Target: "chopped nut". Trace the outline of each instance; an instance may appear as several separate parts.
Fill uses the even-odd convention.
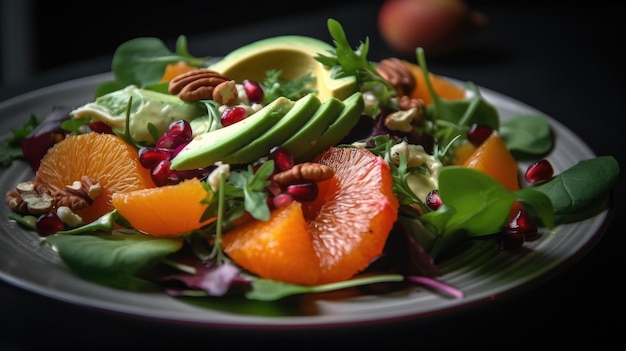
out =
[[[65,206],[60,206],[56,211],[57,215],[61,221],[70,227],[76,227],[82,224],[83,222],[81,217],[72,211],[69,207]]]
[[[306,162],[294,165],[291,169],[274,174],[272,179],[280,185],[288,185],[304,181],[322,181],[331,178],[334,174],[334,170],[329,166],[313,162]]]
[[[385,118],[384,123],[385,127],[391,130],[395,131],[399,131],[407,133],[414,129],[414,121],[421,121],[421,117],[423,117],[419,113],[417,108],[413,108],[405,111],[397,111],[390,114]]]
[[[80,181],[74,181],[72,185],[67,185],[63,190],[58,190],[55,194],[55,206],[57,207],[66,206],[73,211],[85,208],[92,204],[94,200],[101,196],[103,192],[102,186],[97,182],[86,176],[82,176]]]
[[[11,210],[18,213],[23,214],[39,215],[48,212],[53,209],[53,201],[52,190],[43,184],[38,184],[31,181],[18,183],[15,189],[6,193],[6,201]]]
[[[168,91],[172,94],[178,95],[180,99],[185,101],[214,100],[221,104],[228,104],[235,100],[238,96],[235,82],[229,78],[215,71],[207,69],[197,69],[179,75],[173,78],[169,83]],[[214,92],[219,85],[220,87],[217,93]],[[229,82],[223,85],[221,83]]]

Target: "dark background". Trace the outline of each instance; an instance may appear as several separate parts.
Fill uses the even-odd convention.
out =
[[[534,288],[509,298],[494,298],[493,303],[446,318],[434,317],[420,322],[346,328],[311,333],[231,332],[226,333],[165,324],[104,313],[48,299],[4,284],[0,284],[0,349],[22,350],[53,346],[75,348],[141,346],[154,349],[232,347],[308,349],[332,346],[371,349],[429,349],[472,346],[490,349],[532,349],[545,346],[560,348],[604,348],[612,343],[623,344],[622,328],[625,297],[620,289],[624,278],[624,237],[626,196],[622,174],[615,188],[612,221],[601,240],[588,252],[583,252],[568,269],[540,282]],[[375,24],[376,12],[382,1],[329,1],[303,2],[288,7],[277,2],[205,2],[179,1],[163,4],[114,1],[65,5],[50,1],[22,1],[28,10],[24,17],[14,18],[29,35],[21,36],[11,27],[7,36],[5,7],[16,2],[2,0],[2,38],[28,38],[22,41],[2,42],[2,67],[6,67],[6,57],[15,58],[6,48],[30,54],[17,61],[22,70],[10,70],[12,80],[5,74],[0,81],[0,101],[31,90],[75,78],[108,71],[113,51],[124,41],[141,36],[159,37],[172,45],[179,34],[188,35],[191,54],[220,56],[241,45],[265,37],[283,34],[302,34],[329,40],[324,19],[335,16],[344,26],[347,35],[355,44],[369,36],[371,44],[369,59],[376,60],[397,55],[382,42]],[[624,74],[622,48],[621,12],[614,6],[568,2],[475,0],[468,2],[487,16],[489,25],[471,39],[463,50],[446,57],[428,59],[430,71],[489,88],[529,104],[566,125],[599,155],[614,155],[621,165],[626,164],[623,125]]]

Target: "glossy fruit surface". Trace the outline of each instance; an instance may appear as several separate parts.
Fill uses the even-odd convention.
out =
[[[111,195],[117,192],[124,192],[155,187],[150,174],[150,170],[145,168],[140,164],[137,150],[117,136],[110,134],[91,133],[69,136],[57,144],[43,157],[35,179],[36,182],[47,184],[63,189],[66,185],[70,185],[75,181],[80,181],[82,176],[87,176],[102,186],[103,194],[88,207],[77,212],[82,218],[84,222],[88,223],[113,210]]]
[[[381,254],[390,231],[397,218],[398,202],[392,191],[392,180],[388,164],[367,150],[356,148],[337,148],[333,147],[321,155],[317,162],[330,166],[335,172],[334,177],[318,183],[319,194],[315,200],[303,203],[296,201],[273,211],[269,222],[255,221],[227,233],[223,238],[224,251],[239,265],[263,277],[294,283],[311,285],[341,281],[352,277],[367,267],[371,261]]]
[[[489,175],[497,180],[509,190],[514,191],[519,189],[518,166],[517,162],[508,149],[504,141],[495,130],[472,154],[463,164],[464,166],[475,169]]]
[[[119,211],[120,215],[130,222],[135,229],[153,236],[173,236],[183,234],[191,230],[197,229],[215,220],[214,217],[201,222],[201,218],[208,205],[200,202],[209,196],[200,180],[193,178],[176,184],[122,193],[116,193],[112,195],[113,206]]]

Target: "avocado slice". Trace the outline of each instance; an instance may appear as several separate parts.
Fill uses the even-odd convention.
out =
[[[226,156],[221,161],[225,163],[235,164],[250,163],[268,154],[271,148],[281,144],[302,127],[314,115],[321,105],[320,100],[313,94],[309,94],[297,100],[289,112],[267,131],[245,146]]]
[[[365,107],[363,97],[361,92],[356,92],[343,101],[345,106],[334,122],[327,127],[323,133],[312,146],[305,150],[303,154],[297,158],[294,158],[296,162],[301,162],[310,161],[325,150],[340,143],[341,141],[359,121]]]
[[[126,116],[129,102],[131,102],[129,113],[129,129],[131,136],[135,141],[154,145],[156,141],[148,128],[149,123],[155,126],[158,137],[166,132],[171,122],[182,119],[189,121],[208,114],[207,107],[201,102],[188,102],[181,100],[177,96],[139,88],[133,85],[124,88],[99,97],[94,101],[74,109],[70,114],[73,118],[90,117],[92,122],[102,122],[115,129],[124,130],[126,126]]]
[[[297,160],[318,141],[318,139],[329,125],[331,124],[344,108],[344,104],[342,100],[332,97],[322,103],[322,104],[308,122],[280,145],[284,148]]]
[[[268,130],[283,118],[288,111],[294,106],[295,102],[285,97],[280,97],[250,116],[241,121],[225,127],[209,132],[203,133],[198,135],[177,154],[171,161],[170,169],[179,170],[195,169],[208,167],[221,160],[235,151],[246,146]]]
[[[215,64],[209,65],[209,69],[217,71],[240,83],[245,79],[255,80],[260,83],[265,80],[267,70],[281,70],[281,80],[292,81],[311,73],[314,77],[316,82],[310,88],[316,90],[318,97],[322,103],[332,96],[342,100],[358,90],[356,78],[352,76],[336,79],[331,78],[331,69],[315,59],[316,56],[332,51],[334,47],[327,43],[318,39],[305,36],[293,35],[287,35],[263,39],[238,48],[228,54]]]

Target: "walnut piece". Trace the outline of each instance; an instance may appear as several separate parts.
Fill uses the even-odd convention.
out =
[[[64,189],[60,189],[55,192],[55,205],[57,207],[67,206],[70,210],[75,211],[85,208],[92,204],[94,200],[101,196],[103,193],[103,188],[100,184],[87,176],[82,176],[80,181],[74,181],[72,185],[67,185]]]
[[[21,214],[40,215],[48,212],[53,209],[53,191],[48,187],[42,184],[37,184],[31,181],[27,181],[17,184],[16,189],[7,192],[6,197],[6,201],[11,210]]]
[[[306,162],[294,165],[291,169],[274,174],[272,179],[277,183],[283,186],[305,181],[322,181],[331,178],[334,174],[334,170],[329,166],[313,162]]]
[[[213,100],[223,105],[228,105],[237,99],[238,93],[236,86],[235,81],[215,71],[207,69],[197,69],[179,75],[173,78],[169,83],[168,90],[170,94],[178,95],[181,100],[192,102],[202,100]]]

